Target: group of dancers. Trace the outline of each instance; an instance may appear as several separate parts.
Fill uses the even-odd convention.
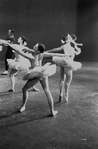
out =
[[[60,90],[59,97],[59,101],[60,103],[63,99],[67,104],[68,102],[68,95],[70,84],[72,80],[72,75],[73,71],[81,68],[82,64],[79,62],[75,62],[74,59],[75,55],[79,55],[81,52],[81,48],[77,47],[80,46],[82,46],[84,44],[76,43],[77,38],[74,34],[72,35],[68,34],[62,38],[61,41],[62,45],[60,47],[45,51],[45,47],[44,44],[40,43],[37,43],[32,49],[27,47],[27,43],[26,37],[23,36],[19,37],[18,42],[21,44],[13,44],[9,42],[6,40],[0,40],[0,45],[4,46],[8,46],[12,48],[15,52],[15,59],[8,59],[7,62],[8,60],[9,70],[10,68],[9,74],[11,81],[11,91],[15,91],[15,77],[18,73],[21,69],[22,70],[26,69],[26,72],[24,76],[23,75],[23,80],[28,80],[22,89],[23,95],[23,99],[22,104],[19,110],[21,112],[22,112],[26,109],[26,105],[28,98],[28,91],[30,88],[35,86],[38,81],[40,82],[43,89],[47,97],[47,98],[50,108],[51,115],[54,116],[59,112],[55,110],[54,109],[54,103],[53,98],[50,91],[48,81],[48,77],[54,75],[56,72],[56,65],[60,67],[61,71],[61,77],[59,85]],[[52,57],[52,63],[48,62],[44,65],[42,67],[42,61],[44,57]],[[55,52],[61,51],[62,49],[64,53],[63,54],[57,53]]]

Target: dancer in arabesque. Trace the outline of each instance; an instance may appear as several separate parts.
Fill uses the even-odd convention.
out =
[[[61,78],[59,84],[60,92],[59,97],[59,101],[60,103],[63,99],[63,96],[66,103],[68,103],[68,99],[69,89],[72,79],[73,71],[74,71],[81,68],[82,64],[79,62],[75,62],[74,59],[75,55],[79,55],[81,53],[81,49],[77,46],[81,46],[84,44],[80,43],[76,43],[76,39],[77,39],[76,35],[72,34],[74,35],[67,34],[69,35],[63,37],[61,41],[62,43],[62,45],[60,47],[49,50],[46,52],[55,52],[63,50],[63,52],[67,55],[63,57],[55,56],[54,56],[52,60],[53,60],[53,61],[56,65],[60,66]],[[65,88],[65,92],[64,94],[64,90]]]

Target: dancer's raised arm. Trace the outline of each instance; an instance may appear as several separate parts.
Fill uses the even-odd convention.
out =
[[[77,46],[83,46],[83,44],[81,43],[76,43]]]
[[[4,46],[8,46],[8,41],[6,40],[0,39],[0,45]]]
[[[49,53],[54,52],[55,52],[63,50],[63,46],[60,47],[56,48],[46,51]]]
[[[23,52],[23,49],[25,49],[25,47],[17,44],[10,44],[8,43],[9,46],[15,51],[19,54],[28,59],[32,59],[30,60],[34,59],[33,55],[28,54]]]
[[[56,56],[63,57],[61,56],[66,56],[66,54],[53,53],[44,52],[44,57],[49,57]],[[67,54],[67,56],[68,56],[68,55]]]
[[[8,46],[8,45],[11,47],[12,46],[12,48],[15,48],[16,47],[16,50],[18,45],[18,44],[11,44],[7,40],[0,39],[0,45],[2,45],[2,46]],[[21,50],[25,51],[25,52],[35,53],[35,51],[33,49],[28,48],[28,47],[24,46],[23,45],[21,46]],[[10,44],[10,45],[9,44]]]
[[[35,51],[34,50],[27,47],[24,47],[23,51],[31,53],[35,53]]]

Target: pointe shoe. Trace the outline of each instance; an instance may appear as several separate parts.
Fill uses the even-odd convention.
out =
[[[23,113],[21,112],[25,111],[25,107],[21,107],[19,111],[19,112]]]
[[[53,116],[57,115],[58,113],[58,111],[54,111],[50,114]]]
[[[59,101],[60,103],[63,99],[63,96],[59,95]]]

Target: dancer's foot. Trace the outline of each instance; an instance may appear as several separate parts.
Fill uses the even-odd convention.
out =
[[[59,101],[60,103],[63,99],[63,96],[59,95]]]
[[[39,91],[40,90],[35,87],[33,87],[32,91],[39,92]]]
[[[2,75],[7,75],[8,73],[8,71],[4,71],[4,72],[0,74]]]
[[[59,111],[52,111],[51,116],[55,116],[58,112]]]
[[[66,103],[68,103],[68,93],[65,93],[65,94],[64,98]]]
[[[13,89],[9,89],[8,92],[14,92],[14,90]]]
[[[25,111],[25,106],[22,106],[19,111],[21,112]]]

